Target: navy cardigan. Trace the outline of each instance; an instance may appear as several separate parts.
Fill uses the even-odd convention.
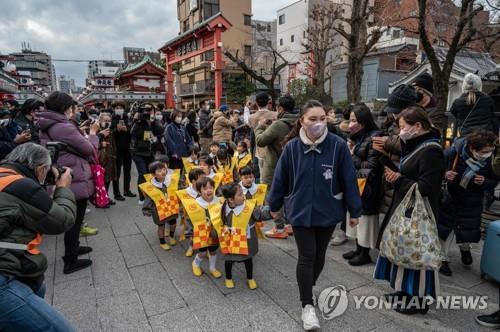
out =
[[[359,218],[362,213],[362,202],[359,194],[356,171],[347,145],[339,136],[329,133],[323,142],[316,147],[321,153],[314,151],[304,153],[310,148],[297,137],[288,142],[285,147],[276,167],[273,181],[268,198],[271,211],[279,211],[284,205],[284,215],[293,226],[306,227],[323,227],[332,226],[345,219],[347,210],[352,218]]]

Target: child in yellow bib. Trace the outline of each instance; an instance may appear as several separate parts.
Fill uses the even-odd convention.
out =
[[[258,206],[255,200],[245,200],[242,189],[238,183],[232,183],[221,188],[225,201],[221,206],[213,206],[209,208],[211,219],[218,236],[220,248],[225,258],[225,284],[227,288],[234,288],[234,283],[232,279],[232,267],[235,262],[241,262],[245,265],[247,280],[247,284],[250,289],[257,289],[257,284],[253,277],[253,264],[252,257],[258,253],[258,241],[256,229],[256,220],[271,219],[269,208]]]
[[[203,177],[196,182],[197,191],[201,194],[193,201],[191,200],[187,201],[182,199],[185,210],[193,226],[192,247],[198,251],[192,263],[192,271],[195,276],[202,276],[201,264],[202,260],[208,256],[209,264],[209,271],[212,276],[216,278],[220,278],[222,274],[216,269],[216,252],[218,248],[218,239],[213,227],[209,212],[209,208],[214,205],[220,206],[220,199],[215,196],[215,184],[213,180],[207,177]]]
[[[213,180],[214,182],[215,188],[214,186],[215,191],[218,189],[221,184],[223,177],[223,173],[217,171],[214,161],[209,155],[204,155],[200,157],[200,167],[204,172],[205,176]]]
[[[199,194],[196,187],[196,182],[201,178],[205,176],[203,170],[199,168],[192,168],[188,175],[188,178],[190,185],[185,189],[177,191],[176,193],[181,203],[182,207],[182,217],[184,222],[186,226],[185,234],[186,238],[189,238],[189,246],[185,254],[186,257],[191,257],[193,254],[192,240],[193,230],[193,226],[190,220],[189,216],[186,212],[188,207],[194,203]]]
[[[224,149],[220,149],[217,155],[217,158],[219,162],[219,172],[223,173],[222,185],[228,184],[234,182],[234,175],[233,173],[236,166],[236,156],[231,154],[230,150]]]
[[[160,243],[160,247],[165,250],[170,250],[172,246],[176,244],[174,236],[177,218],[179,211],[179,202],[176,195],[180,176],[180,171],[171,170],[167,168],[167,164],[163,161],[155,161],[149,165],[149,170],[150,174],[144,174],[146,181],[139,185],[139,189],[143,192],[146,198],[142,209],[144,215],[152,216],[154,222],[158,227],[158,235]],[[168,232],[169,238],[168,244],[166,241],[165,235],[167,223],[169,226]]]
[[[236,169],[238,173],[242,168],[246,167],[250,167],[252,163],[252,156],[248,149],[248,144],[244,141],[240,141],[237,146],[237,151],[236,160],[237,158]]]
[[[194,168],[198,168],[199,166],[200,149],[197,145],[193,145],[190,149],[190,155],[191,156],[182,158],[183,165],[184,169],[184,173],[183,173],[186,179],[187,180],[188,180],[188,176],[190,171]],[[191,184],[187,181],[185,182],[190,185]]]

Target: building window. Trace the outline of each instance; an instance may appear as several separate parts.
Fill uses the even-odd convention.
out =
[[[304,29],[303,34],[303,39],[306,39],[306,32]]]
[[[244,14],[244,25],[249,26],[251,26],[251,15],[248,15]],[[260,30],[260,25],[259,28]]]
[[[291,40],[290,38],[291,43],[294,43],[294,39],[295,41],[294,35],[291,35]]]
[[[279,25],[285,24],[285,14],[281,14],[283,15],[280,15],[278,19],[279,23]]]
[[[251,45],[245,45],[244,48],[244,52],[245,56],[251,56],[252,54],[252,49]]]
[[[446,42],[444,40],[440,39],[437,44],[439,47],[446,47]]]
[[[186,19],[183,23],[183,32],[185,32],[189,30],[189,19]]]
[[[215,51],[211,50],[209,51],[208,51],[203,54],[202,55],[202,61],[213,61],[214,59],[214,52]]]
[[[216,14],[220,11],[219,0],[204,0],[203,5],[204,15],[204,20],[205,20],[215,15]]]
[[[271,32],[271,26],[269,23],[267,26],[267,32]]]
[[[395,39],[401,38],[401,30],[393,30],[392,33],[392,38]]]
[[[283,40],[284,39],[280,38],[280,43],[279,41],[281,47],[282,45],[283,47]]]
[[[195,75],[190,75],[189,77],[188,75],[189,84],[194,84],[195,82]]]

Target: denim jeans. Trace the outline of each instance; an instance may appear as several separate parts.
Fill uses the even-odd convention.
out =
[[[147,174],[149,165],[153,160],[153,157],[145,157],[132,154],[132,158],[136,166],[138,175],[137,180],[137,184],[138,186],[143,183],[146,182],[143,174]],[[144,200],[144,195],[141,190],[139,190],[139,194],[140,200]]]
[[[42,332],[72,332],[74,329],[71,324],[48,303],[43,298],[45,291],[44,285],[35,293],[30,287],[12,277],[0,274],[0,331],[5,332],[17,332],[21,331],[26,332],[38,331]]]

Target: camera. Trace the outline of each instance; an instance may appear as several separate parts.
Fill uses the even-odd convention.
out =
[[[55,185],[55,183],[61,176],[65,171],[64,167],[59,167],[56,165],[59,155],[60,151],[66,151],[67,147],[66,143],[58,142],[47,142],[46,147],[49,151],[52,163],[51,168],[47,174],[45,182],[46,185]],[[52,167],[56,168],[59,174],[58,178],[56,178],[54,172],[52,171]]]

